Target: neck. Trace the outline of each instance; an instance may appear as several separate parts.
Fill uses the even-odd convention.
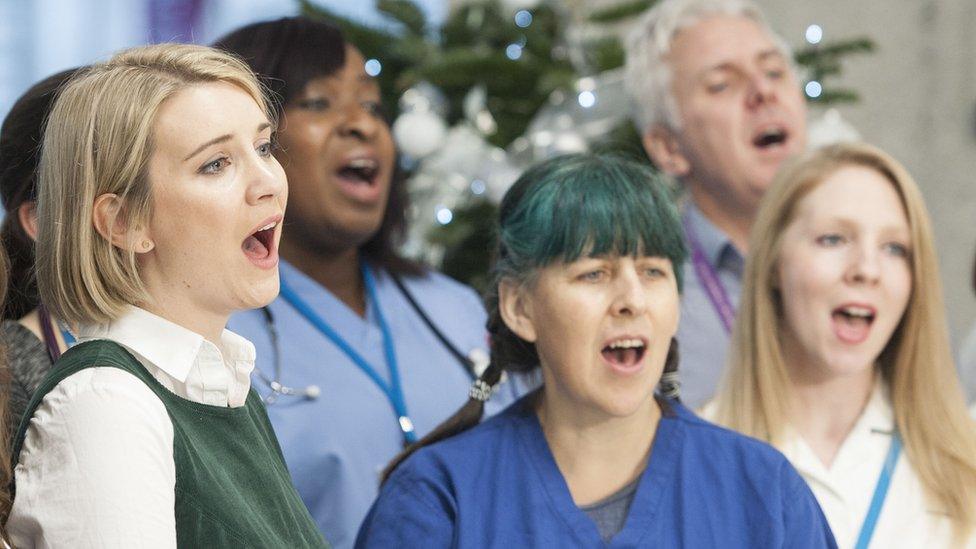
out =
[[[737,207],[728,201],[708,193],[701,185],[690,183],[688,186],[692,199],[696,206],[707,219],[727,236],[739,252],[744,255],[748,253],[749,234],[756,214],[756,210],[744,207]]]
[[[851,431],[864,410],[873,390],[876,375],[876,368],[868,368],[854,375],[837,376],[827,379],[807,379],[791,372],[791,396],[789,414],[790,423],[807,443],[825,466],[830,467],[840,447]]]
[[[151,313],[200,335],[214,344],[219,346],[221,335],[229,319],[230,313],[217,313],[204,309],[193,303],[189,303],[174,297],[175,293],[162,294],[168,297],[164,300],[153,299],[149,302],[138,305]]]
[[[360,268],[358,249],[354,247],[332,253],[330,252],[311,251],[283,237],[280,244],[281,256],[307,276],[319,283],[361,317],[365,317],[366,307],[365,286]]]
[[[18,322],[32,332],[39,340],[44,341],[44,338],[39,311],[37,307],[18,320]],[[67,345],[63,338],[57,319],[48,310],[48,313],[51,318],[54,335],[59,348],[62,353],[67,350]]]
[[[661,412],[653,397],[636,413],[626,417],[613,417],[590,411],[568,402],[562,402],[544,387],[536,410],[546,439],[558,466],[566,481],[573,499],[577,505],[587,505],[608,497],[639,477],[646,468]]]

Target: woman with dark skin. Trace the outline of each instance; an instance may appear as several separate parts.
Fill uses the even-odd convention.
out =
[[[282,295],[263,311],[249,311],[232,317],[231,328],[255,342],[262,371],[255,372],[255,385],[263,395],[295,484],[326,537],[337,547],[351,547],[360,523],[376,495],[378,471],[408,443],[428,432],[463,402],[463,394],[487,356],[484,309],[474,291],[401,257],[395,249],[403,234],[406,202],[404,182],[398,173],[396,152],[376,81],[365,72],[363,55],[329,23],[298,17],[249,25],[219,40],[215,46],[242,57],[280,100],[279,159],[287,174],[290,191],[289,215],[281,240]],[[499,401],[512,400],[509,387],[500,390]]]

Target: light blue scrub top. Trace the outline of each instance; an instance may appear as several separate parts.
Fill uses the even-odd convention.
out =
[[[676,337],[680,345],[680,364],[678,374],[681,381],[681,398],[683,403],[691,409],[696,409],[704,405],[715,395],[720,380],[724,373],[730,337],[706,291],[703,283],[696,272],[693,261],[689,259],[683,266],[683,290],[681,298],[681,319]],[[686,204],[683,214],[698,238],[709,263],[714,270],[732,305],[737,307],[740,297],[742,285],[742,276],[745,260],[725,234],[706,219],[690,199]]]
[[[830,528],[809,487],[781,453],[764,443],[705,422],[679,404],[671,402],[675,414],[660,419],[647,467],[643,472],[622,530],[605,545],[594,522],[576,506],[527,397],[469,431],[417,451],[392,474],[360,530],[356,548],[520,548],[609,547],[787,549],[837,548]]]
[[[298,389],[317,384],[322,394],[314,400],[285,395],[267,409],[297,490],[328,541],[337,549],[351,547],[361,522],[377,494],[380,472],[402,448],[403,438],[387,396],[350,359],[280,296],[270,306],[280,338],[281,384]],[[439,342],[384,271],[374,269],[377,298],[392,335],[406,404],[419,438],[456,411],[465,402],[472,379],[456,358]],[[471,289],[433,271],[420,278],[400,277],[431,320],[464,355],[477,348],[487,351],[486,315],[479,296]],[[280,272],[291,288],[377,370],[389,384],[389,371],[384,358],[382,334],[369,304],[364,320],[323,287],[287,263],[281,261]],[[275,368],[269,330],[260,309],[233,315],[228,328],[253,342],[257,351],[256,364],[268,379],[273,379]],[[503,384],[486,410],[495,413],[515,399],[514,383]],[[251,384],[264,397],[271,391],[255,372]]]

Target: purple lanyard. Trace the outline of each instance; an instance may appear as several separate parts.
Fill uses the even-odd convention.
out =
[[[697,276],[701,282],[712,305],[722,322],[727,334],[731,333],[736,313],[736,310],[720,281],[717,273],[707,258],[687,215],[682,220],[691,250],[691,259]]]

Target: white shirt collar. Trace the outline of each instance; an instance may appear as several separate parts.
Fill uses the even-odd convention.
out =
[[[228,372],[237,381],[236,386],[244,383],[247,387],[228,387],[232,402],[238,401],[237,396],[245,396],[249,386],[249,376],[254,367],[256,353],[253,344],[246,339],[228,330],[222,332],[219,345],[215,345],[201,335],[138,307],[130,306],[124,314],[110,323],[95,325],[81,325],[78,330],[79,342],[95,339],[108,339],[123,345],[142,360],[151,364],[179,383],[194,384],[191,372],[203,372],[209,386],[211,377],[204,372],[218,370]]]
[[[895,430],[894,415],[890,400],[888,388],[879,374],[866,405],[851,431],[841,445],[830,468],[826,467],[802,437],[792,428],[788,426],[782,451],[798,471],[831,486],[838,475],[843,476],[843,470],[856,465],[864,459],[865,454],[885,453],[891,442],[891,435]]]

